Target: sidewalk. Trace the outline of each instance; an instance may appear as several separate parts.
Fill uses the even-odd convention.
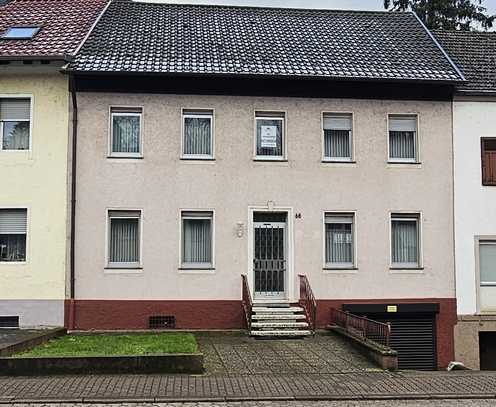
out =
[[[25,402],[112,402],[214,401],[267,400],[313,400],[414,399],[472,398],[496,398],[496,373],[465,372],[449,373],[405,373],[364,372],[360,373],[291,375],[242,375],[187,376],[155,375],[120,375],[29,377],[0,377],[0,403]]]

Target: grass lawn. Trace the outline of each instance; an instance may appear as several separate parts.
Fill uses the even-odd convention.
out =
[[[63,356],[106,356],[129,355],[139,355],[169,353],[193,353],[198,351],[198,347],[194,335],[187,333],[166,333],[107,334],[68,335],[51,340],[45,344],[36,347],[31,350],[14,355],[14,357]]]

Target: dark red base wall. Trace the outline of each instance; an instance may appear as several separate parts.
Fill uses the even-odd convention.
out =
[[[192,301],[142,300],[67,300],[65,306],[65,316],[66,328],[81,330],[106,330],[147,329],[149,316],[156,315],[175,315],[177,329],[242,329],[246,327],[244,313],[240,301]],[[324,328],[329,324],[330,308],[341,309],[343,304],[386,304],[415,303],[436,303],[440,304],[440,310],[436,317],[438,364],[439,368],[445,368],[454,358],[454,326],[457,320],[456,303],[455,298],[430,298],[426,299],[329,300],[318,300],[317,321],[317,328]]]
[[[317,326],[322,328],[328,325],[329,318],[329,308],[341,309],[342,304],[390,304],[433,303],[439,304],[439,312],[436,316],[437,352],[438,360],[438,368],[442,369],[447,367],[450,361],[454,361],[454,327],[457,322],[456,298],[431,298],[427,299],[388,299],[366,300],[317,300],[318,305],[317,316]]]
[[[66,325],[69,329],[90,330],[147,329],[150,315],[173,315],[176,319],[176,328],[181,329],[239,329],[245,327],[245,316],[240,301],[176,301],[154,300],[75,300],[73,306],[68,299],[65,309],[65,317]]]

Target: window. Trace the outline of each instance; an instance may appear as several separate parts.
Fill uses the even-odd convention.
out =
[[[31,101],[29,98],[0,98],[0,150],[29,150],[30,146],[30,129]]]
[[[142,109],[138,108],[111,108],[111,128],[110,155],[114,157],[141,157],[142,153],[142,129]]]
[[[204,212],[182,211],[182,268],[213,268],[213,212]]]
[[[5,32],[3,34],[1,38],[6,39],[31,39],[37,34],[41,27],[33,26],[31,27],[27,26],[25,27],[11,27]]]
[[[141,211],[119,211],[111,210],[108,215],[109,217],[109,232],[108,263],[109,267],[118,268],[133,268],[140,266],[141,215]]]
[[[350,268],[354,266],[354,214],[330,213],[325,213],[325,262],[327,268]]]
[[[285,144],[284,136],[284,114],[278,113],[256,112],[256,159],[272,159],[280,160],[284,159],[285,152],[284,142]]]
[[[420,216],[417,214],[392,214],[391,219],[391,246],[392,268],[418,268],[420,265],[420,239],[419,222]]]
[[[209,110],[199,110],[195,111],[189,110],[183,110],[183,145],[182,158],[200,159],[209,159],[213,158],[213,111]]]
[[[26,262],[27,213],[27,209],[0,209],[0,262]]]
[[[479,257],[480,279],[481,286],[487,285],[492,286],[496,286],[496,241],[479,241]]]
[[[481,138],[481,153],[482,175],[482,184],[485,185],[492,186],[496,185],[496,138]]]
[[[323,120],[324,142],[324,161],[352,161],[352,114],[325,114]]]
[[[389,161],[394,162],[417,162],[417,116],[405,116],[391,115],[389,118]]]

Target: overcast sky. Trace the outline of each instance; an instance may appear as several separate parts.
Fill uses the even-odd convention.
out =
[[[378,10],[384,10],[383,5],[383,0],[144,0],[146,1],[172,3],[199,4],[216,4],[239,5],[267,6],[278,7],[315,8],[332,9]],[[496,14],[496,0],[485,0],[485,5],[490,13]]]

